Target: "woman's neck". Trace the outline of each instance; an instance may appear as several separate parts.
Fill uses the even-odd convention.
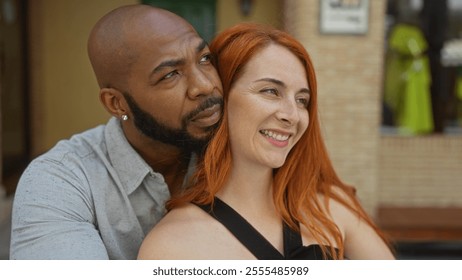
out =
[[[276,248],[283,253],[282,220],[275,206],[273,198],[273,170],[270,168],[254,168],[240,164],[236,164],[232,170],[228,181],[223,188],[223,189],[216,195],[235,210],[261,234]]]
[[[272,168],[252,167],[247,166],[238,163],[233,165],[231,173],[227,182],[217,195],[221,199],[233,207],[237,212],[264,213],[270,213],[274,212],[274,205],[272,192],[273,174]]]

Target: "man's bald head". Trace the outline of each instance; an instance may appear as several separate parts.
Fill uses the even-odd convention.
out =
[[[99,20],[91,31],[88,42],[88,54],[100,88],[107,88],[111,87],[123,90],[126,85],[127,76],[131,67],[137,60],[140,55],[138,46],[145,44],[148,39],[157,37],[166,36],[172,28],[181,28],[194,29],[191,25],[182,18],[168,11],[146,5],[131,5],[118,8],[108,13]]]

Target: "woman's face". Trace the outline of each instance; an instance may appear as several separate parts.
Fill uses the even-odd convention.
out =
[[[271,44],[260,51],[247,63],[241,76],[234,84],[229,92],[228,110],[230,138],[233,160],[238,165],[244,164],[261,165],[272,168],[277,168],[283,165],[288,154],[308,127],[309,119],[307,107],[310,97],[306,71],[297,57],[284,47],[275,44]]]

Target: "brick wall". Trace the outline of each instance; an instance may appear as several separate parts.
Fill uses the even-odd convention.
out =
[[[381,103],[384,45],[385,0],[369,0],[369,33],[360,36],[344,35],[327,35],[319,33],[319,0],[285,0],[284,5],[284,27],[304,44],[311,55],[317,71],[321,118],[327,145],[337,171],[344,181],[357,187],[359,196],[368,212],[376,217],[379,207],[390,209],[458,209],[462,207],[462,136],[449,135],[412,137],[381,135],[380,130]]]
[[[387,207],[432,207],[439,208],[462,207],[462,137],[458,136],[400,137],[396,136],[382,136],[381,141],[380,157],[379,189],[380,204]]]
[[[320,115],[328,148],[335,166],[341,178],[347,183],[356,186],[359,196],[365,207],[371,215],[375,215],[377,204],[378,183],[377,179],[378,161],[378,151],[380,134],[379,127],[381,111],[380,102],[382,85],[384,32],[385,0],[379,0],[370,1],[368,33],[364,35],[329,35],[321,34],[319,30],[319,0],[289,0],[284,2],[284,25],[287,30],[303,43],[312,57],[317,72],[320,109]]]

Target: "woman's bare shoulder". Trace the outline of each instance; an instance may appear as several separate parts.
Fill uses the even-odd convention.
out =
[[[319,194],[319,200],[327,203],[323,204],[324,210],[326,210],[337,225],[341,227],[341,229],[346,225],[354,221],[359,219],[359,217],[352,209],[348,207],[343,203],[337,200],[332,198],[325,200],[325,196],[323,194]],[[357,198],[349,196],[342,188],[336,186],[332,186],[331,191],[348,205],[355,209],[356,207],[355,203],[352,201]]]
[[[356,198],[349,195],[339,188],[337,187],[333,187],[333,191],[337,193],[344,201],[352,207],[352,209],[337,200],[331,199],[329,203],[329,209],[333,220],[339,228],[344,238],[345,252],[346,257],[353,259],[393,259],[394,257],[388,247],[375,230],[354,210],[360,210],[355,207],[362,207],[361,205],[357,206],[353,201]]]
[[[197,260],[238,259],[253,259],[254,257],[227,229],[226,227],[207,213],[195,205],[189,204],[171,211],[152,229],[143,242],[138,255],[138,259],[163,259],[172,260],[176,259],[189,260]]]
[[[194,248],[195,243],[198,247],[201,243],[202,237],[207,233],[207,229],[212,221],[210,216],[198,207],[192,204],[189,204],[184,206],[174,209],[167,214],[148,234],[141,245],[138,256],[139,259],[184,259],[188,257],[191,250],[199,250],[202,248]]]

